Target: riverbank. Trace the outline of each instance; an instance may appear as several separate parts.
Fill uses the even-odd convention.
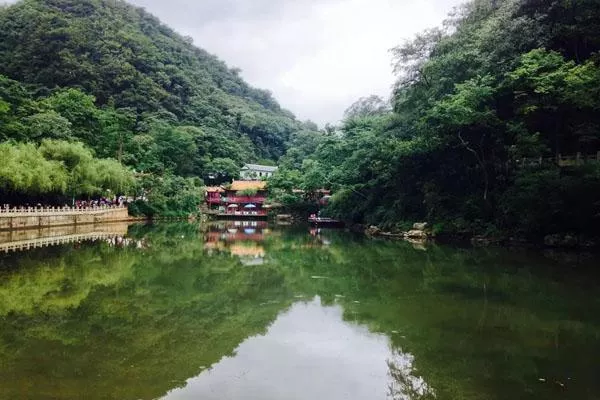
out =
[[[415,223],[410,231],[393,231],[385,230],[373,225],[367,227],[360,225],[353,226],[353,230],[362,232],[370,237],[378,237],[397,240],[422,241],[434,241],[448,244],[467,243],[475,247],[485,247],[490,246],[513,247],[517,246],[522,247],[574,250],[596,250],[600,249],[600,237],[588,237],[571,233],[558,233],[535,237],[528,238],[521,236],[505,234],[491,235],[479,235],[471,233],[439,233],[429,228],[429,224],[425,223]]]

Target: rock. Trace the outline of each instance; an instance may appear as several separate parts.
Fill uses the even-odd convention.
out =
[[[427,233],[422,230],[411,230],[407,232],[406,232],[404,236],[407,239],[427,239],[428,237]]]
[[[390,238],[399,239],[403,239],[405,235],[405,233],[399,233],[385,232],[378,234],[383,237]]]
[[[544,245],[550,247],[558,247],[559,244],[561,239],[561,235],[555,234],[551,234],[553,235],[546,235],[544,238]]]
[[[413,230],[423,231],[427,228],[428,224],[427,222],[424,222],[420,223],[414,223],[413,226]]]
[[[580,243],[580,246],[587,249],[599,247],[598,244],[600,241],[596,238],[593,239],[587,238]]]
[[[564,236],[562,243],[564,247],[570,247],[568,248],[577,247],[579,241],[578,241],[577,237],[570,235],[568,235],[568,234]]]
[[[544,245],[550,247],[573,248],[578,246],[578,239],[574,235],[566,234],[567,235],[559,234],[552,234],[544,237]]]
[[[380,234],[381,232],[380,228],[376,227],[378,226],[369,226],[365,231],[366,234],[370,236],[376,236]]]

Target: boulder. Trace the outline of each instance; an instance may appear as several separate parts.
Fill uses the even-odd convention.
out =
[[[570,248],[577,247],[579,242],[576,236],[570,235],[568,234],[564,236],[562,243],[563,247],[568,247]]]
[[[578,240],[575,236],[567,234],[566,235],[560,234],[552,234],[544,237],[544,245],[550,247],[569,248],[573,248],[578,246]]]
[[[594,248],[599,247],[598,245],[600,242],[597,238],[592,238],[594,239],[589,238],[585,238],[580,244],[582,248]]]
[[[550,247],[558,247],[561,239],[561,235],[555,234],[551,234],[553,235],[546,235],[544,238],[544,245]]]
[[[414,223],[413,226],[413,230],[423,231],[427,228],[428,224],[427,222],[423,222],[419,223]]]
[[[403,239],[405,235],[405,233],[397,233],[387,232],[383,232],[379,234],[380,236],[388,238],[398,238]]]
[[[427,233],[422,230],[411,230],[407,232],[406,232],[404,236],[407,239],[427,239],[428,237]]]
[[[378,226],[369,226],[365,231],[366,234],[370,236],[376,236],[380,234],[381,232],[380,228],[376,227]]]

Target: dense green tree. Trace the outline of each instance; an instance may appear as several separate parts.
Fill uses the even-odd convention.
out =
[[[325,186],[335,191],[327,212],[346,220],[403,228],[411,221],[427,219],[436,225],[436,230],[462,234],[507,232],[537,236],[555,232],[595,233],[592,225],[598,223],[597,180],[598,152],[600,148],[600,68],[597,53],[600,49],[600,36],[597,29],[600,12],[595,1],[558,2],[554,1],[474,0],[460,7],[448,18],[443,27],[425,31],[391,51],[398,79],[393,92],[393,111],[380,110],[369,101],[377,97],[363,98],[351,107],[342,123],[313,148],[311,138],[298,136],[281,163],[281,178],[293,171],[300,174],[299,187]],[[558,155],[574,156],[581,154],[579,164],[559,162]],[[274,182],[283,188],[289,180]],[[584,159],[593,164],[582,165]]]
[[[0,143],[0,154],[2,154],[2,161],[0,164],[0,186],[3,192],[23,192],[35,194],[39,194],[51,192],[66,192],[68,185],[68,175],[64,164],[54,160],[46,159],[42,153],[34,144],[26,143],[13,144],[8,142]]]
[[[90,150],[78,142],[59,141],[46,139],[38,146],[31,143],[14,143],[8,142],[0,143],[0,152],[3,156],[3,162],[0,166],[0,195],[6,202],[17,204],[16,198],[31,198],[53,196],[55,201],[64,195],[75,196],[84,196],[106,194],[110,191],[114,193],[125,193],[133,187],[133,174],[114,159],[101,159],[95,158]]]

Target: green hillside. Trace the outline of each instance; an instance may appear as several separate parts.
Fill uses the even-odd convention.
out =
[[[144,10],[120,1],[86,0],[25,0],[0,9],[0,74],[5,76],[0,85],[2,101],[0,139],[35,140],[51,136],[46,132],[25,132],[31,125],[31,120],[53,126],[54,136],[72,137],[82,140],[102,156],[120,158],[127,164],[142,170],[157,172],[170,168],[180,175],[201,175],[208,170],[233,170],[232,164],[265,158],[276,159],[284,153],[286,140],[301,126],[291,113],[281,108],[268,91],[253,88],[242,80],[237,69],[229,67],[214,56],[193,45],[191,39],[179,35]],[[47,97],[52,100],[31,106],[32,101]],[[63,91],[67,87],[79,91]]]

